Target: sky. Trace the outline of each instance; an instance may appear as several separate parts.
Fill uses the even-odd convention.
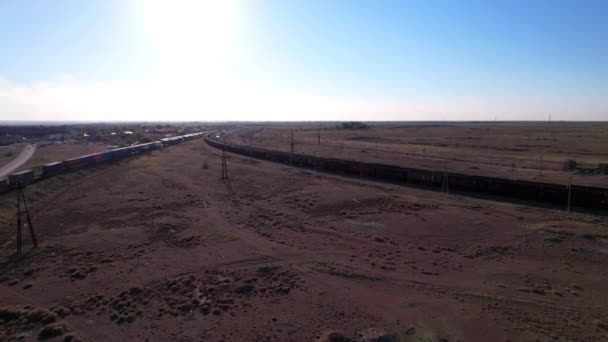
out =
[[[608,120],[608,1],[603,0],[419,1],[395,0],[164,0],[0,0],[0,120],[115,121],[155,121],[159,120],[218,121],[419,120],[548,120]]]

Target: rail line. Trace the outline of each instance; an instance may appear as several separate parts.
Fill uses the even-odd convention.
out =
[[[393,165],[363,162],[336,158],[330,158],[265,149],[233,144],[223,141],[216,135],[209,134],[204,137],[206,144],[219,149],[224,149],[229,152],[264,160],[344,175],[391,182],[406,185],[480,196],[490,196],[497,199],[523,201],[554,206],[588,209],[601,214],[608,214],[608,189],[604,188],[574,185],[567,185],[471,175],[466,174],[404,167]]]
[[[10,174],[8,178],[0,179],[0,193],[8,191],[50,178],[67,172],[79,170],[88,167],[104,164],[166,147],[193,139],[201,138],[210,132],[197,132],[188,134],[166,138],[153,142],[119,148],[103,152],[85,155],[60,161],[50,163],[30,169]]]

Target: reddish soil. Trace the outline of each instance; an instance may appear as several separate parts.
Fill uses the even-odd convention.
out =
[[[608,278],[608,218],[461,197],[316,173],[230,154],[228,162],[232,192],[220,178],[219,152],[196,140],[113,164],[60,176],[30,186],[26,189],[40,246],[37,250],[26,244],[24,256],[14,258],[15,193],[0,194],[0,304],[0,340],[22,340],[225,341],[348,341],[392,341],[397,337],[402,341],[527,341],[540,340],[599,341],[608,339],[608,298],[605,291]]]
[[[502,123],[375,123],[373,128],[358,130],[337,129],[333,126],[321,125],[250,125],[240,127],[229,134],[227,140],[235,143],[286,151],[290,150],[291,132],[294,133],[295,152],[320,156],[397,165],[408,167],[514,179],[521,179],[562,184],[568,184],[570,176],[573,184],[604,187],[608,188],[608,175],[593,171],[601,163],[608,163],[608,123],[574,123],[506,122]],[[564,170],[565,160],[575,160],[580,170]],[[318,127],[321,127],[321,144],[318,144]]]

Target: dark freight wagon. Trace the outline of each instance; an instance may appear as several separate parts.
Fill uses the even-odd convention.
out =
[[[211,146],[228,151],[261,159],[311,168],[321,169],[336,173],[395,181],[427,187],[442,188],[446,185],[451,190],[499,196],[507,198],[545,202],[567,206],[569,187],[565,185],[471,175],[438,171],[407,168],[390,165],[367,163],[331,158],[324,158],[281,151],[265,150],[243,146],[222,143],[214,138],[207,137],[204,141]],[[608,189],[590,187],[572,186],[571,193],[571,205],[608,211]]]
[[[608,189],[604,189],[591,187],[572,185],[571,201],[572,205],[587,207],[591,207],[596,203],[602,203],[604,207],[608,209]]]
[[[43,165],[42,170],[42,177],[50,177],[61,173],[64,172],[65,168],[63,162],[54,162]]]
[[[84,155],[86,156],[82,156],[65,160],[63,162],[66,168],[69,169],[77,169],[85,167],[90,165],[93,164],[94,160],[92,156],[93,155]]]
[[[373,170],[373,172],[370,171],[364,172],[364,176],[378,177],[379,178],[388,180],[397,181],[404,180],[403,173],[403,168],[397,166],[377,164],[378,165],[368,166],[366,167]]]
[[[186,141],[205,136],[206,133],[200,132],[186,135],[183,138],[177,137],[162,139],[159,141],[115,149],[99,153],[95,153],[46,164],[40,167],[34,168],[38,171],[30,170],[26,170],[12,174],[7,178],[0,180],[0,192],[6,191],[11,188],[15,188],[16,184],[27,185],[39,180],[48,178],[70,170],[77,170],[85,167],[92,166],[124,158],[138,153],[142,153],[159,148],[165,145],[174,144],[182,141]]]
[[[10,175],[9,176],[8,181],[10,186],[13,187],[21,186],[25,186],[32,183],[34,180],[34,171],[32,170],[22,170],[24,171],[17,172]]]
[[[5,191],[9,189],[9,185],[8,178],[3,178],[5,179],[0,179],[0,192],[1,192]]]
[[[96,163],[100,163],[109,160],[109,155],[105,153],[98,153],[90,155],[93,160]]]

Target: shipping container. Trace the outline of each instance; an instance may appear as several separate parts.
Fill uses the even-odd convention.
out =
[[[3,192],[7,191],[9,188],[9,183],[8,178],[3,178],[5,179],[0,179],[0,193]]]
[[[90,156],[93,160],[96,163],[100,163],[104,162],[108,160],[108,156],[106,153],[102,152],[100,153],[98,153],[90,155]]]
[[[77,169],[85,167],[90,165],[94,163],[94,159],[93,159],[92,155],[84,155],[86,156],[82,156],[65,160],[63,162],[64,166],[68,169]]]
[[[44,178],[51,177],[55,175],[59,174],[65,171],[65,168],[63,162],[59,161],[60,162],[54,162],[43,165],[42,170],[42,177]]]
[[[9,175],[8,181],[10,186],[12,187],[25,186],[31,184],[34,180],[34,171],[32,170],[23,170]]]

